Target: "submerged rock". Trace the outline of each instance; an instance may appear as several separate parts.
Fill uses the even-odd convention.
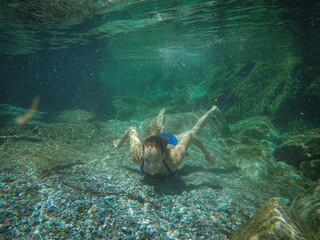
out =
[[[318,234],[320,234],[320,181],[318,181],[313,184],[308,191],[304,193],[297,196],[293,201],[291,205],[291,208],[300,216],[306,221],[307,221],[316,229],[317,229]]]
[[[258,116],[256,117],[251,117],[233,124],[232,129],[233,134],[238,136],[242,142],[246,143],[259,142],[265,145],[274,147],[282,142],[281,137],[268,117],[264,116]]]
[[[273,160],[271,150],[260,144],[254,144],[256,145],[249,144],[245,144],[237,143],[237,144],[227,147],[230,151],[229,161],[233,163],[235,167],[241,170],[241,173],[253,179],[268,178],[276,171],[277,167],[277,163]]]
[[[277,198],[271,198],[267,203],[260,208],[252,219],[245,225],[231,235],[232,240],[256,239],[254,240],[274,239],[285,240],[304,239],[315,240],[320,238],[320,236],[311,230],[304,220],[294,213],[290,208],[285,205]]]
[[[87,122],[95,117],[95,114],[91,112],[89,112],[82,110],[68,110],[57,113],[55,116],[55,120],[59,122],[68,123],[76,123]]]
[[[241,173],[253,179],[270,178],[270,176],[279,170],[279,167],[272,155],[273,149],[281,142],[281,138],[270,120],[264,116],[260,116],[256,117],[248,118],[231,125],[232,134],[232,138],[225,138],[220,141],[224,146],[225,152],[229,153],[227,157],[224,153],[224,159],[232,164],[236,167],[241,170]]]
[[[300,168],[305,175],[309,177],[313,180],[316,180],[320,178],[320,159],[314,159],[316,160],[304,161],[302,162],[300,166]]]
[[[312,178],[310,179],[316,180],[320,178],[320,128],[308,131],[303,134],[294,137],[290,139],[282,144],[274,151],[274,155],[277,161],[283,161],[301,170],[306,176]]]

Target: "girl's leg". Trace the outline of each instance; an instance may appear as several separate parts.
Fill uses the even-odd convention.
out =
[[[217,106],[214,105],[210,110],[201,117],[199,119],[192,129],[190,130],[193,132],[198,136],[200,132],[205,125],[212,116],[216,117],[216,118],[221,125],[222,123],[222,127],[226,129],[230,132],[229,127],[227,122],[220,111]]]
[[[164,119],[165,111],[167,109],[163,108],[160,112],[157,118],[157,132],[158,134],[163,133],[164,129],[164,127],[165,117]]]
[[[209,152],[197,136],[208,121],[213,114],[216,117],[221,121],[225,121],[224,117],[216,106],[213,106],[212,108],[201,117],[199,119],[192,129],[191,130],[184,133],[178,143],[170,152],[170,158],[172,162],[173,165],[178,166],[181,164],[188,149],[191,144],[193,144],[197,146],[205,155],[206,159],[210,164],[214,164],[215,159],[213,155]]]

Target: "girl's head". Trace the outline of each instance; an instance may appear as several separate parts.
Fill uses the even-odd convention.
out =
[[[165,157],[165,151],[168,143],[168,139],[160,136],[155,135],[149,137],[144,141],[143,146],[143,157],[146,169],[152,175],[156,174],[160,170],[162,163],[162,161]]]

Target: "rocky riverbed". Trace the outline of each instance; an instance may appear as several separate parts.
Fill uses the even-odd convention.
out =
[[[12,106],[2,106],[2,114],[0,156],[1,160],[0,187],[0,238],[5,239],[167,239],[226,239],[254,216],[258,209],[271,198],[276,197],[282,203],[289,206],[294,198],[308,189],[313,182],[292,166],[274,159],[273,152],[282,140],[268,119],[262,117],[240,122],[231,126],[232,134],[227,136],[217,128],[214,118],[199,137],[216,157],[216,166],[209,166],[200,151],[194,147],[190,148],[184,162],[175,177],[147,176],[143,175],[130,159],[128,146],[115,151],[113,142],[121,137],[127,128],[134,124],[138,129],[143,140],[146,136],[145,129],[152,119],[141,122],[126,122],[111,120],[106,122],[96,121],[92,114],[82,111],[72,111],[49,116],[40,113],[24,125],[15,125],[14,119],[16,112]],[[201,113],[188,113],[173,128],[189,128]],[[176,118],[174,114],[168,114],[168,123],[174,123]],[[316,229],[311,223],[310,228]]]

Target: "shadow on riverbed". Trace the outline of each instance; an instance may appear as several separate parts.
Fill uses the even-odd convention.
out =
[[[177,173],[173,176],[164,176],[158,175],[152,176],[144,175],[143,179],[141,180],[141,184],[150,186],[154,188],[154,192],[158,194],[173,195],[180,194],[184,192],[188,192],[192,190],[205,188],[218,189],[223,189],[222,185],[216,182],[210,182],[206,176],[206,173],[213,173],[217,175],[223,174],[227,174],[232,173],[238,170],[235,168],[226,169],[220,168],[208,168],[198,167],[187,165],[182,166],[184,167],[179,168]],[[192,173],[202,173],[203,177],[199,176],[194,176],[200,178],[193,182],[198,182],[197,184],[186,181],[185,177],[189,176],[189,178]],[[124,167],[129,171],[133,172],[137,174],[143,174],[137,169],[133,169],[128,167]]]

